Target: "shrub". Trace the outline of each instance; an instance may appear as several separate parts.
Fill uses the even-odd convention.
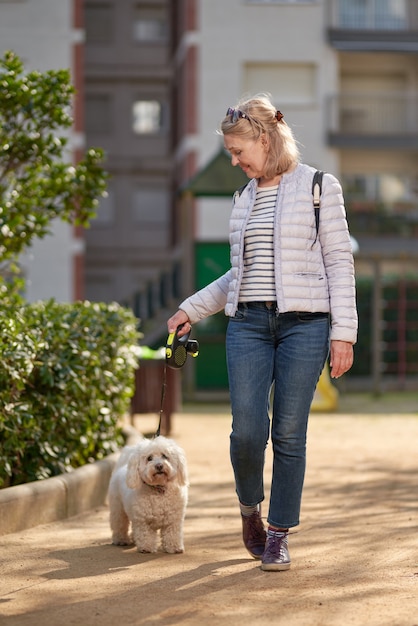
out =
[[[51,301],[0,308],[0,486],[13,485],[49,477],[101,458],[114,451],[123,443],[119,419],[127,410],[134,390],[134,373],[137,366],[136,349],[138,340],[137,321],[132,312],[116,304],[103,304],[84,302],[61,304]]]

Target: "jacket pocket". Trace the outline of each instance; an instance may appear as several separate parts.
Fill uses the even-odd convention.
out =
[[[324,276],[322,274],[313,272],[299,272],[295,273],[295,277],[306,278],[311,279],[324,280]]]

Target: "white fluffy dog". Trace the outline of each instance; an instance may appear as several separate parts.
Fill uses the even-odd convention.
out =
[[[110,524],[112,532],[112,543],[116,545],[130,545],[134,542],[139,552],[150,553],[158,552],[158,531],[160,531],[162,550],[168,553],[180,553],[184,551],[183,534],[183,524],[187,502],[188,492],[186,459],[184,452],[173,440],[159,436],[152,439],[142,439],[137,445],[124,447],[111,477],[109,489]],[[132,540],[129,534],[130,523],[132,531]]]

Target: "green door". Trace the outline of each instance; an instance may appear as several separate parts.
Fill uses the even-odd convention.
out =
[[[225,351],[225,336],[228,319],[223,311],[198,323],[194,328],[194,333],[200,344],[199,358],[195,361],[196,373],[196,390],[227,390],[228,384]],[[230,267],[229,242],[197,242],[195,248],[196,289],[202,288],[226,272]]]

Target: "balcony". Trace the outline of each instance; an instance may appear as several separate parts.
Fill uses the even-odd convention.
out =
[[[334,95],[329,97],[327,103],[327,133],[328,145],[341,148],[386,149],[418,150],[418,92],[400,94],[393,92],[385,93],[351,93]]]
[[[418,53],[418,1],[412,0],[328,0],[328,40],[333,47],[342,51],[353,51],[372,52],[376,51],[414,53]]]

